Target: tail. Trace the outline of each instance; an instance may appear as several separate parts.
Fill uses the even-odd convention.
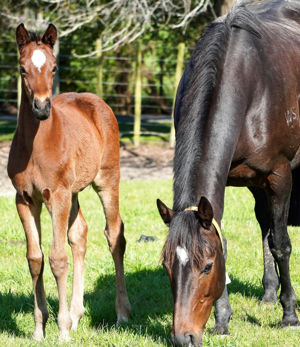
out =
[[[290,206],[288,220],[288,225],[293,226],[300,226],[300,167],[298,167],[292,171],[293,184],[292,187],[290,202]]]

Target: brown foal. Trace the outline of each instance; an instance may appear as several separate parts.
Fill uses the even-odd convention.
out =
[[[120,177],[118,124],[112,111],[104,101],[95,95],[88,93],[67,93],[59,95],[52,100],[52,87],[54,74],[57,68],[53,50],[57,37],[57,31],[54,25],[50,24],[42,38],[30,32],[21,23],[16,30],[16,38],[20,55],[20,71],[22,78],[22,95],[18,123],[9,156],[8,173],[16,190],[16,206],[25,231],[27,243],[27,258],[33,283],[35,329],[33,335],[35,339],[40,340],[45,336],[45,327],[48,316],[43,280],[44,257],[41,247],[41,235],[40,212],[44,202],[52,218],[53,238],[49,259],[50,265],[57,284],[59,299],[58,323],[61,339],[68,340],[71,328],[76,329],[79,321],[84,312],[83,300],[84,282],[84,261],[86,249],[87,225],[81,212],[78,201],[78,193],[91,183],[102,202],[106,219],[105,233],[115,265],[117,290],[116,303],[117,318],[119,322],[128,320],[130,312],[130,304],[128,299],[124,276],[123,260],[126,244],[124,236],[124,227],[119,211],[119,185]],[[65,247],[66,236],[71,247],[74,262],[72,298],[68,309],[66,289],[69,263]]]

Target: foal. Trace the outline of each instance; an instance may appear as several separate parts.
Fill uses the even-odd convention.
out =
[[[48,317],[43,280],[44,257],[41,247],[41,236],[40,213],[44,202],[52,218],[53,240],[49,258],[50,266],[57,283],[59,299],[58,323],[61,339],[68,340],[71,327],[75,330],[84,312],[83,300],[84,282],[84,259],[86,250],[87,226],[78,204],[78,193],[91,183],[102,202],[106,219],[105,234],[115,263],[117,292],[116,307],[118,322],[126,321],[130,313],[130,305],[127,294],[124,276],[123,260],[126,244],[123,224],[119,211],[119,183],[120,177],[118,124],[112,111],[104,101],[91,93],[67,93],[59,95],[52,100],[52,91],[53,78],[58,65],[52,51],[57,38],[57,31],[54,25],[50,24],[42,38],[30,33],[21,23],[16,30],[16,39],[20,55],[20,71],[22,78],[22,97],[17,128],[13,139],[8,162],[8,174],[16,190],[16,207],[25,231],[27,243],[27,258],[33,283],[35,329],[33,335],[35,339],[40,340],[45,336],[45,327]],[[69,310],[66,289],[69,263],[65,247],[66,236],[71,247],[74,265],[72,297]]]

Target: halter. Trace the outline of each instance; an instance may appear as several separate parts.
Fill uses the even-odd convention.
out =
[[[223,240],[222,235],[221,229],[217,221],[213,218],[212,220],[212,224],[213,224],[216,230],[221,242],[222,250],[224,252]],[[184,211],[196,211],[196,212],[198,211],[198,207],[196,206],[192,206],[185,208]]]

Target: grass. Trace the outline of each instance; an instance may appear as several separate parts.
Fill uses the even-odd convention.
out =
[[[172,299],[168,278],[159,261],[160,255],[167,233],[156,209],[155,199],[159,197],[170,206],[172,201],[172,181],[132,181],[121,183],[121,211],[125,225],[127,248],[125,259],[126,280],[132,308],[132,314],[129,323],[121,327],[115,327],[116,314],[114,310],[115,284],[113,263],[103,233],[105,223],[98,199],[90,187],[80,195],[82,209],[89,226],[89,231],[85,270],[85,293],[84,300],[86,311],[77,331],[71,334],[73,346],[170,346],[169,334],[172,323]],[[262,252],[260,231],[253,212],[253,199],[245,188],[228,188],[226,192],[225,209],[223,223],[224,233],[228,241],[228,253],[227,270],[232,281],[228,288],[230,300],[234,313],[229,326],[231,335],[224,337],[211,334],[214,324],[213,313],[209,318],[203,340],[205,346],[299,346],[300,330],[284,329],[280,328],[282,309],[280,304],[259,305],[263,292],[261,284],[262,268]],[[33,300],[30,276],[25,256],[26,252],[25,237],[15,209],[13,197],[0,197],[0,281],[0,345],[27,346],[49,346],[58,345],[58,330],[56,322],[58,305],[56,285],[49,266],[48,257],[51,244],[51,233],[50,218],[44,209],[43,214],[43,247],[46,261],[45,272],[45,286],[50,316],[46,330],[46,339],[39,344],[31,339],[33,328]],[[300,297],[299,261],[300,251],[300,236],[297,228],[288,228],[293,246],[293,252],[291,258],[291,277],[296,294]],[[154,236],[156,240],[150,243],[137,243],[141,234]],[[70,269],[68,292],[70,297],[72,277]],[[71,261],[71,253],[67,245],[69,256]]]
[[[0,141],[5,141],[12,140],[14,132],[15,132],[17,121],[15,120],[0,120]]]

